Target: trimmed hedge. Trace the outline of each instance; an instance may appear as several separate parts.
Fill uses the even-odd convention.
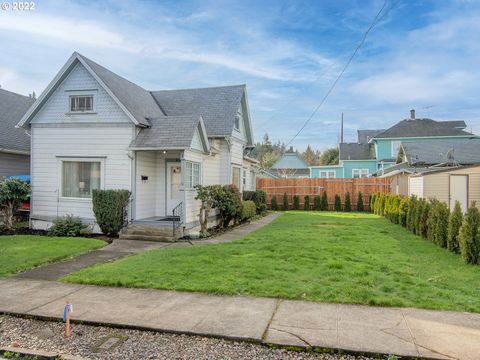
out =
[[[480,211],[473,202],[464,218],[459,202],[456,202],[453,212],[449,210],[447,204],[436,199],[426,200],[413,195],[409,197],[401,197],[397,195],[375,193],[370,197],[371,211],[377,214],[382,214],[393,223],[397,223],[405,227],[413,233],[431,241],[438,246],[446,248],[455,253],[460,253],[465,262],[469,264],[480,264]]]
[[[130,199],[130,192],[127,190],[105,190],[93,189],[92,194],[93,212],[94,212],[97,223],[104,234],[112,237],[116,237],[126,222],[127,214],[126,210]]]
[[[262,190],[258,190],[254,191],[243,191],[243,200],[246,201],[252,201],[255,203],[256,207],[256,213],[258,214],[262,214],[267,210],[266,203],[266,192]]]

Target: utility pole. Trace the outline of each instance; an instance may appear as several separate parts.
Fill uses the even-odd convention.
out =
[[[341,116],[341,130],[340,139],[340,143],[343,143],[344,141],[344,114],[342,111]]]

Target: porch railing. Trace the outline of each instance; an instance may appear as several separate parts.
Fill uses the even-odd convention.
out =
[[[173,233],[173,237],[176,238],[176,232],[179,227],[183,224],[183,202],[181,202],[173,209],[172,214],[172,219]]]

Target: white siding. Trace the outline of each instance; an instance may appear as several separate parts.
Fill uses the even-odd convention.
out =
[[[157,154],[156,162],[157,168],[157,177],[156,200],[156,216],[166,216],[166,196],[165,192],[166,182],[165,184],[166,178],[166,167],[165,158],[159,154]]]
[[[231,142],[231,163],[237,165],[242,166],[243,162],[244,148],[246,143],[238,140],[232,137]]]
[[[156,214],[157,198],[155,195],[158,188],[158,180],[157,165],[156,152],[152,151],[138,151],[136,155],[136,192],[135,215],[135,219],[143,219],[155,216]],[[142,180],[142,176],[148,177],[148,180]]]
[[[131,123],[131,121],[114,101],[84,67],[79,62],[60,85],[33,119],[32,123],[65,123],[98,122],[105,123],[120,122]],[[94,110],[95,114],[77,114],[69,115],[69,95],[80,94],[93,94]]]
[[[243,142],[247,142],[246,131],[245,124],[245,120],[242,109],[244,107],[241,105],[238,111],[238,112],[240,115],[240,126],[238,130],[234,128],[232,134],[232,136]]]
[[[125,126],[109,127],[42,127],[32,126],[32,216],[40,218],[50,218],[72,214],[88,219],[94,219],[91,200],[79,200],[63,199],[59,196],[60,186],[60,165],[59,157],[100,157],[104,163],[104,170],[102,174],[104,189],[124,189],[131,190],[131,161],[127,154],[127,148],[131,141],[133,133],[132,125]]]
[[[449,202],[449,177],[448,173],[444,172],[439,173],[425,176],[423,176],[423,196],[427,199],[431,199],[435,198],[439,200],[448,204]]]
[[[423,193],[423,177],[419,176],[420,177],[410,177],[409,180],[409,195],[415,195],[418,197],[423,198],[424,194]]]

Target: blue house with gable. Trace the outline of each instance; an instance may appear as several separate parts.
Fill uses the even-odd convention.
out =
[[[411,110],[411,118],[402,120],[388,129],[370,130],[358,130],[358,139],[356,143],[339,143],[339,164],[327,166],[310,166],[310,178],[353,178],[368,177],[372,174],[384,170],[396,163],[400,148],[402,143],[435,140],[456,140],[480,137],[465,130],[467,126],[464,121],[438,121],[426,118],[415,118],[415,110]]]

